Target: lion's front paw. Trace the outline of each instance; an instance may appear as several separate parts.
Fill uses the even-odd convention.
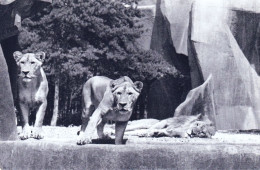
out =
[[[79,145],[83,145],[87,144],[92,143],[92,142],[91,138],[87,136],[87,135],[82,132],[80,132],[80,133],[77,140],[77,144]]]
[[[21,140],[25,140],[31,137],[31,130],[29,126],[30,125],[25,125],[23,128],[22,132],[23,133],[19,134],[19,137]]]
[[[19,136],[19,137],[21,140],[25,140],[29,138],[30,138],[31,134],[32,133],[26,132],[22,132]]]
[[[42,133],[42,128],[38,127],[36,127],[33,129],[32,136],[33,138],[38,139],[43,139],[44,137],[43,133],[42,135],[43,131]]]

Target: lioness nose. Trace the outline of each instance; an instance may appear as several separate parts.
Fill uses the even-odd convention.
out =
[[[127,105],[127,103],[119,103],[120,106],[123,107]]]
[[[22,71],[24,75],[27,75],[29,72],[30,71]]]

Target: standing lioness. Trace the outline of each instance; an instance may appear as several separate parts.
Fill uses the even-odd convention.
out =
[[[19,71],[18,80],[18,89],[19,103],[20,109],[22,113],[23,125],[23,130],[19,137],[22,139],[27,139],[32,136],[34,138],[39,139],[43,138],[42,131],[42,125],[44,117],[47,104],[48,84],[46,76],[42,68],[41,67],[42,63],[45,58],[45,53],[43,52],[23,54],[17,50],[13,55],[16,62],[18,66]],[[29,116],[32,111],[36,111],[36,119],[34,124],[34,128],[31,135],[31,130],[29,124]]]
[[[139,81],[133,83],[131,79],[125,76],[119,79],[115,80],[110,79],[106,77],[97,76],[90,79],[84,84],[83,89],[83,101],[82,124],[81,129],[77,143],[78,144],[83,145],[81,144],[91,143],[93,136],[94,131],[97,129],[97,131],[99,138],[104,138],[106,137],[103,132],[103,129],[106,122],[108,120],[116,121],[116,125],[115,129],[116,133],[115,144],[122,144],[124,132],[128,121],[132,113],[134,105],[143,87],[143,83]]]

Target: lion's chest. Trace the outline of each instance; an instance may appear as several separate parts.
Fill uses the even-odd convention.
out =
[[[128,121],[130,119],[132,112],[128,112],[124,114],[121,114],[120,112],[113,110],[108,111],[105,115],[104,114],[102,118],[103,118],[107,120],[118,121]]]
[[[44,99],[44,95],[41,94],[40,89],[41,88],[37,88],[30,86],[26,86],[20,85],[19,88],[19,98],[20,102],[29,106],[30,107],[32,107],[42,103]]]

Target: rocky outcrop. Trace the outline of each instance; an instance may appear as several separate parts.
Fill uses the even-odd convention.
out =
[[[164,119],[173,116],[174,111],[179,104],[185,99],[186,95],[190,89],[190,80],[189,75],[190,73],[188,57],[182,54],[178,54],[175,49],[173,45],[173,41],[171,37],[171,31],[169,22],[165,18],[162,13],[164,11],[159,7],[163,1],[159,0],[147,1],[149,0],[141,0],[138,7],[145,15],[141,22],[144,26],[144,32],[139,41],[140,46],[146,49],[151,49],[155,50],[163,56],[165,60],[176,67],[186,78],[180,80],[173,77],[163,78],[160,80],[155,82],[151,85],[148,97],[148,104],[147,109],[149,118]]]
[[[215,109],[213,92],[212,75],[210,75],[206,81],[201,85],[196,88],[192,89],[188,94],[184,102],[179,105],[176,109],[174,115],[174,116],[187,115],[199,115],[197,114],[207,115],[209,119],[213,122],[215,122]]]
[[[195,88],[201,85],[208,76],[212,74],[212,82],[214,85],[214,98],[216,113],[216,124],[218,129],[251,129],[260,128],[260,79],[258,75],[260,72],[260,42],[260,27],[259,23],[260,19],[260,1],[256,0],[249,1],[239,0],[171,0],[156,0],[156,12],[151,39],[151,48],[161,53],[168,62],[172,64],[191,79],[191,89]],[[159,86],[153,85],[155,90],[163,96],[160,100],[156,100],[156,97],[151,97],[148,103],[153,109],[148,114],[156,110],[151,117],[161,119],[153,115],[165,112],[167,117],[172,116],[167,111],[172,110],[181,100],[180,93],[168,89],[177,89],[181,86],[176,85],[176,80],[172,80],[173,84],[166,81]],[[162,104],[166,103],[170,100],[176,101],[174,105]],[[161,94],[158,89],[167,91]],[[170,88],[165,88],[170,84]],[[177,109],[176,113],[180,114]],[[167,96],[170,96],[169,100]]]
[[[186,0],[185,2],[178,0],[163,0],[160,6],[163,15],[170,24],[171,34],[171,38],[173,42],[173,46],[177,53],[188,56],[191,73],[192,87],[194,88],[198,86],[212,73],[214,88],[214,98],[216,109],[216,124],[218,129],[252,129],[259,128],[260,122],[260,79],[255,70],[259,70],[258,40],[259,26],[259,9],[260,3],[257,1],[246,2],[242,0],[235,1],[233,0],[228,1],[222,0],[215,1],[213,0]]]

